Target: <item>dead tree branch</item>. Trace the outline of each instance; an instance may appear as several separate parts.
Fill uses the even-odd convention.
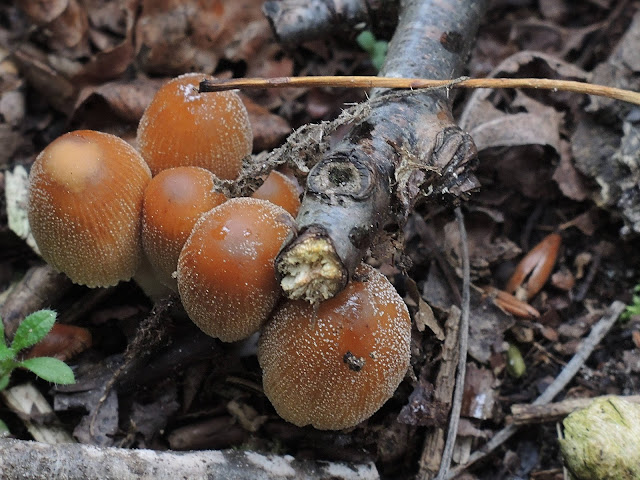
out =
[[[329,479],[369,480],[379,479],[374,463],[355,465],[330,462],[296,460],[292,457],[236,450],[189,452],[162,452],[142,449],[132,450],[113,448],[100,448],[88,445],[74,444],[47,445],[42,443],[5,439],[0,441],[2,478],[40,480],[59,478],[70,480],[81,480],[93,478],[107,480],[171,480],[179,478],[200,479],[220,478],[238,480],[275,480],[289,478],[312,480]]]
[[[278,42],[292,44],[325,37],[337,31],[343,31],[360,25],[364,27],[381,29],[397,18],[397,0],[269,0],[264,3],[263,11],[270,23]]]
[[[283,248],[275,263],[285,295],[291,298],[302,298],[314,303],[330,298],[344,287],[369,247],[387,224],[404,222],[415,202],[421,198],[457,200],[478,185],[469,169],[476,152],[472,139],[455,124],[451,112],[451,100],[448,90],[435,90],[411,95],[376,89],[372,94],[372,106],[352,122],[350,132],[318,162],[308,175],[306,192],[297,219],[300,235]],[[456,3],[454,7],[441,0],[408,0],[402,2],[398,27],[390,44],[386,62],[380,75],[394,77],[425,77],[443,79],[460,76],[487,2],[480,0]]]
[[[49,264],[30,268],[25,275],[13,288],[0,308],[0,318],[4,323],[6,339],[11,340],[21,321],[29,314],[35,311],[49,306],[64,295],[72,286],[71,281],[63,274],[56,272]]]
[[[575,398],[567,399],[562,401],[543,405],[521,404],[515,404],[511,406],[511,421],[517,425],[521,425],[553,422],[561,420],[574,411],[580,409],[585,408],[595,401],[605,398],[610,397],[610,395],[602,395],[604,396],[581,398]],[[640,395],[633,395],[629,396],[619,396],[624,400],[635,403],[640,403]]]

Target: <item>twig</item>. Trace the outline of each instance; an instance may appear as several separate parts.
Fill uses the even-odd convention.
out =
[[[613,326],[626,307],[624,303],[615,300],[609,308],[608,313],[601,318],[581,344],[579,349],[558,376],[540,396],[534,401],[532,405],[543,405],[549,403],[557,394],[561,392],[576,374],[599,343]],[[449,480],[454,478],[472,465],[486,456],[506,441],[518,430],[519,426],[511,424],[501,430],[488,442],[480,449],[472,454],[466,463],[458,466],[451,470],[446,479]]]
[[[448,313],[448,317],[445,323],[445,339],[442,348],[440,365],[436,379],[433,400],[436,405],[451,406],[455,382],[455,376],[459,352],[459,331],[461,320],[461,311],[456,305],[452,305]],[[438,424],[427,433],[423,446],[421,457],[419,461],[419,470],[417,476],[418,480],[426,480],[434,477],[439,469],[442,462],[445,440],[445,429]],[[425,365],[420,377],[424,376],[424,370],[429,368]]]
[[[603,395],[605,396],[582,398],[574,398],[544,405],[518,404],[511,405],[511,419],[514,424],[519,425],[552,422],[559,420],[576,410],[587,407],[592,402],[598,399],[609,397],[611,395]],[[640,403],[640,395],[634,395],[630,396],[620,396],[625,400],[636,403]]]
[[[463,269],[463,281],[462,294],[461,317],[459,333],[459,352],[458,365],[448,431],[439,471],[436,480],[443,480],[449,471],[457,434],[464,391],[464,383],[466,371],[466,365],[468,346],[469,324],[470,296],[470,267],[469,254],[466,231],[464,223],[464,217],[460,207],[456,207],[455,213],[460,233],[460,237]]]
[[[7,340],[12,339],[14,334],[23,318],[34,311],[50,306],[62,297],[72,286],[71,281],[63,274],[57,273],[49,264],[30,268],[21,280],[14,286],[4,302],[0,307],[0,318],[4,323]]]
[[[544,78],[482,78],[472,79],[463,77],[453,80],[440,80],[416,78],[398,78],[367,76],[325,76],[307,77],[252,78],[205,80],[200,85],[200,92],[209,92],[233,89],[253,89],[305,87],[376,88],[409,89],[415,90],[422,89],[445,88],[449,89],[466,88],[474,89],[481,88],[520,88],[574,92],[616,99],[635,104],[640,106],[640,93],[623,89],[577,81],[548,79]]]
[[[353,464],[304,460],[297,460],[292,457],[238,450],[189,452],[156,451],[141,449],[100,448],[88,445],[74,444],[53,445],[8,439],[1,439],[0,444],[2,455],[2,478],[41,480],[60,478],[71,480],[91,479],[114,480],[166,480],[180,478],[187,478],[196,480],[212,478],[244,480],[290,479],[317,480],[330,478],[338,480],[374,480],[380,478],[374,463]]]

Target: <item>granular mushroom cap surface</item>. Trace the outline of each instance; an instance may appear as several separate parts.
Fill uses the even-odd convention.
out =
[[[226,196],[215,190],[214,175],[209,171],[199,167],[177,167],[162,171],[150,181],[145,192],[142,220],[143,220],[142,239],[145,252],[159,280],[177,292],[177,282],[173,275],[176,270],[180,253],[193,228],[201,215],[226,201]]]
[[[209,170],[220,178],[232,180],[239,175],[243,158],[251,153],[253,136],[247,111],[239,96],[234,92],[198,93],[199,81],[214,78],[205,74],[189,73],[177,77],[161,87],[145,111],[140,121],[137,134],[140,151],[154,175],[167,168],[182,166],[198,166]]]
[[[266,321],[280,294],[274,266],[275,257],[292,229],[293,219],[284,209],[264,200],[248,198],[234,198],[204,214],[196,224],[179,257],[177,272],[179,293],[186,312],[194,323],[208,335],[226,341],[235,341],[243,339],[256,332]]]
[[[43,258],[56,269],[65,273],[73,282],[93,287],[114,285],[133,276],[142,258],[141,233],[141,214],[144,190],[151,178],[150,170],[136,150],[120,138],[100,132],[83,130],[68,133],[55,140],[36,158],[30,173],[29,202],[28,217],[33,234]]]
[[[263,371],[263,388],[281,418],[300,426],[311,425],[319,429],[342,429],[356,425],[375,413],[391,396],[404,377],[409,364],[411,322],[406,306],[386,277],[368,265],[361,265],[356,271],[356,276],[365,277],[366,281],[353,281],[337,296],[320,304],[315,312],[313,306],[303,301],[287,300],[277,308],[263,331],[259,345],[258,358]]]
[[[301,204],[299,196],[299,186],[295,180],[273,169],[269,174],[262,185],[252,194],[252,198],[264,199],[282,207],[295,217],[297,214]]]

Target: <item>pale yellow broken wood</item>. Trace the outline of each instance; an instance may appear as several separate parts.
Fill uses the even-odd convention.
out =
[[[36,441],[54,445],[56,444],[75,443],[75,440],[67,431],[57,424],[57,419],[53,410],[46,399],[34,385],[30,383],[18,385],[0,392],[0,396],[9,409],[21,418],[27,429]],[[36,417],[46,417],[49,421],[45,424],[32,420]]]

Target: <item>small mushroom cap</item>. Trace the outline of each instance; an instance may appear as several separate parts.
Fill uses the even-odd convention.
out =
[[[234,92],[199,93],[198,89],[200,81],[213,78],[204,74],[190,73],[175,78],[160,88],[143,114],[138,127],[138,139],[140,151],[154,175],[165,169],[180,166],[199,166],[209,170],[220,178],[232,180],[239,175],[243,158],[252,152],[252,133],[247,112],[239,96]]]
[[[177,292],[177,282],[173,275],[176,270],[180,253],[193,228],[201,215],[226,201],[226,196],[215,190],[214,175],[209,171],[199,167],[177,167],[162,171],[150,181],[145,192],[142,221],[143,219],[142,239],[145,252],[159,281]]]
[[[275,273],[274,260],[283,243],[292,230],[293,218],[283,209],[267,201],[249,198],[235,198],[226,202],[203,215],[194,228],[180,255],[178,263],[178,289],[184,307],[191,320],[206,334],[227,342],[240,340],[256,332],[264,323],[278,300],[280,292]]]
[[[295,180],[273,169],[269,174],[263,184],[252,194],[252,198],[267,200],[283,208],[295,217],[301,204],[299,194],[299,186]]]
[[[313,306],[304,301],[287,300],[278,307],[264,329],[259,344],[258,359],[263,371],[263,385],[265,393],[281,417],[298,426],[311,425],[319,429],[335,430],[355,426],[376,412],[391,396],[404,377],[409,365],[411,326],[410,317],[406,306],[387,278],[368,265],[362,264],[355,272],[363,281],[352,280],[344,290],[334,297],[319,304],[316,312]]]
[[[31,169],[30,176],[28,217],[33,234],[43,258],[56,269],[68,275],[73,282],[93,287],[115,285],[121,280],[129,280],[134,274],[142,258],[141,233],[141,214],[144,190],[151,178],[150,170],[136,150],[119,137],[99,132],[83,130],[65,134],[54,141],[38,156]]]

